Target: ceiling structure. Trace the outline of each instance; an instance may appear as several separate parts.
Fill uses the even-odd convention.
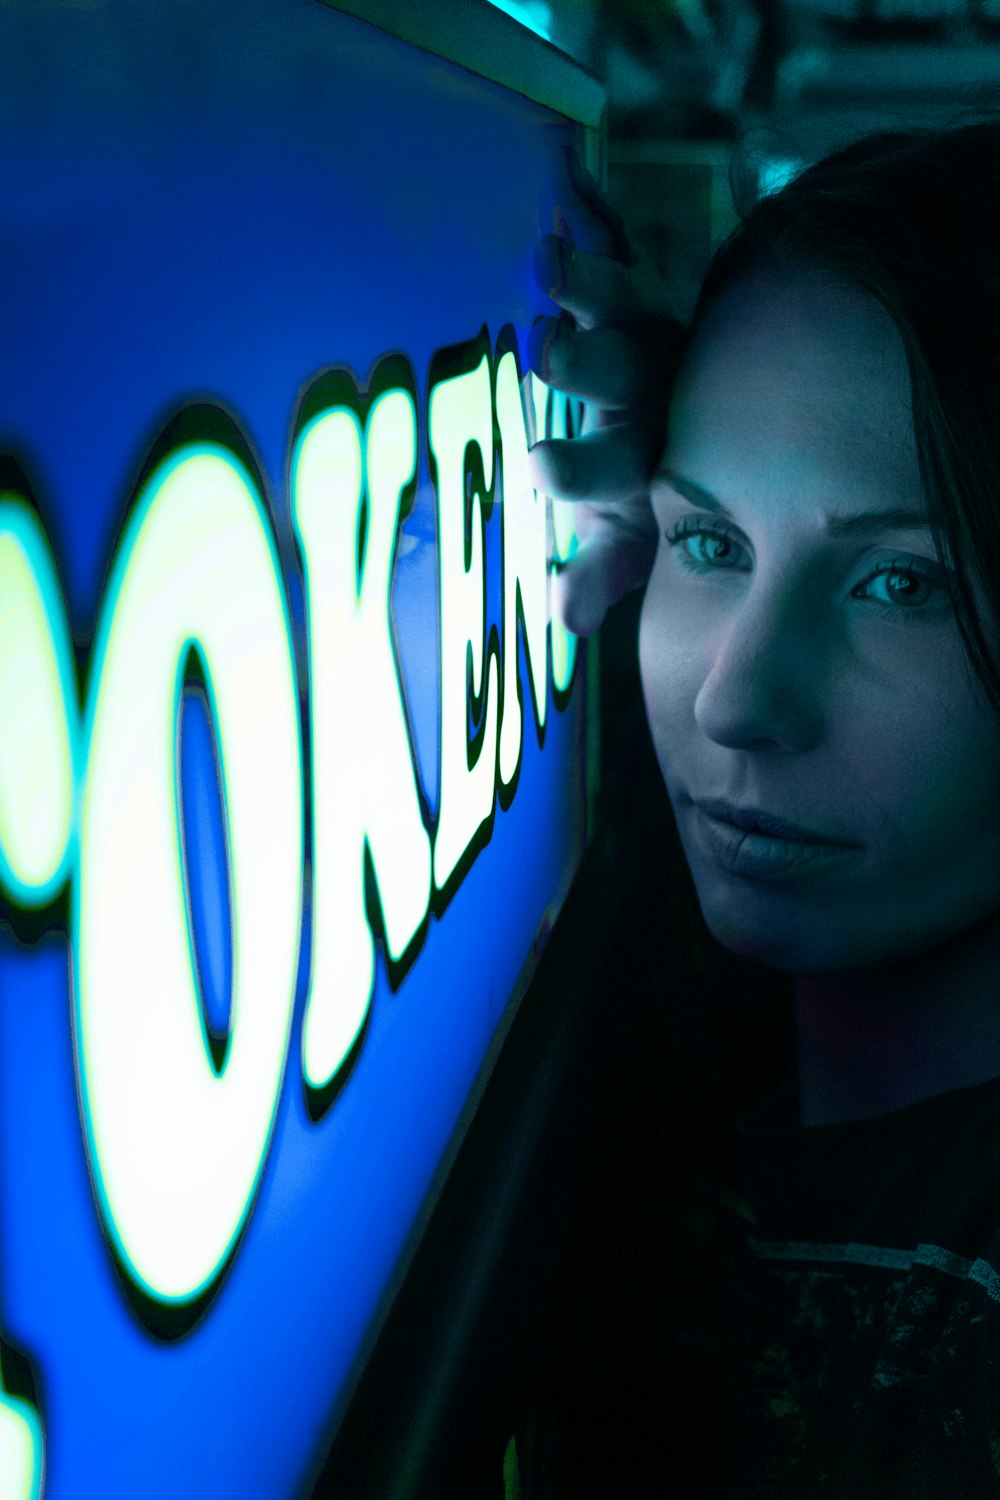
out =
[[[889,125],[945,122],[1000,107],[1000,0],[566,0],[549,5],[551,40],[573,52],[606,82],[610,98],[612,139],[734,139],[752,128],[772,133],[777,153],[808,159],[863,131]]]

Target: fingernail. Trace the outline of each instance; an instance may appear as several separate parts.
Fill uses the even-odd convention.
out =
[[[563,491],[572,487],[575,469],[573,457],[564,443],[542,439],[532,447],[529,454],[534,472],[533,483],[537,491],[546,493]]]

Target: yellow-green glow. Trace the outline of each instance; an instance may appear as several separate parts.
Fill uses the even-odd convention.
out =
[[[364,437],[356,413],[342,406],[320,413],[298,438],[292,469],[292,514],[303,558],[309,627],[313,828],[313,922],[311,972],[303,1035],[303,1070],[309,1084],[318,1089],[334,1078],[368,1014],[374,978],[374,945],[364,906],[363,855],[368,840],[383,915],[387,947],[393,960],[402,956],[427,914],[431,887],[430,841],[422,819],[404,705],[391,636],[390,591],[401,493],[414,477],[417,452],[416,414],[409,394],[395,388],[380,396],[370,412]],[[357,538],[360,506],[367,491],[368,517],[363,572],[357,579]]]
[[[578,645],[577,639],[555,615],[551,621],[551,668],[554,687],[559,692],[565,691],[572,679]],[[553,531],[553,558],[558,561],[565,561],[573,556],[579,545],[575,522],[574,502],[551,499]],[[552,392],[552,438],[565,438],[567,432],[567,399],[558,393]]]
[[[26,1402],[8,1395],[0,1383],[0,1500],[41,1500],[44,1454],[43,1435],[38,1413]]]
[[[465,568],[466,531],[465,458],[468,445],[479,447],[485,485],[491,488],[493,471],[493,413],[489,361],[485,354],[475,369],[439,382],[431,392],[429,403],[429,442],[437,467],[437,499],[441,650],[441,736],[439,821],[434,846],[434,878],[438,889],[443,888],[494,805],[498,709],[497,660],[490,652],[483,712],[486,720],[476,763],[470,766],[468,679],[468,661],[471,655],[472,694],[481,695],[485,649],[485,604],[484,525],[480,495],[471,496],[471,563]]]
[[[76,1031],[88,1145],[105,1220],[123,1260],[140,1284],[163,1302],[187,1300],[210,1284],[230,1250],[249,1209],[270,1137],[288,1047],[301,923],[302,849],[301,745],[289,621],[278,564],[261,498],[241,465],[222,447],[204,443],[183,448],[156,470],[140,496],[120,548],[101,615],[90,706],[87,772],[80,819],[80,873],[74,920]],[[178,720],[183,660],[195,641],[207,666],[224,783],[233,897],[233,981],[231,1039],[224,1070],[217,1076],[206,1048],[184,886],[178,814]]]
[[[45,538],[31,511],[11,495],[0,496],[0,884],[22,905],[45,904],[65,878],[74,819],[74,749],[79,715],[75,700],[66,609]]]
[[[502,448],[503,486],[503,574],[504,578],[503,689],[499,760],[501,781],[507,786],[513,779],[519,764],[523,732],[522,711],[517,682],[518,646],[517,598],[524,612],[526,652],[540,727],[544,725],[547,701],[547,630],[546,501],[531,486],[528,468],[528,451],[525,418],[514,353],[509,351],[501,357],[496,372],[496,412]]]

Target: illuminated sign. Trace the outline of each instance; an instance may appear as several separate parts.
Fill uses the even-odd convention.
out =
[[[562,199],[563,148],[576,132],[560,102],[572,67],[545,73],[548,103],[530,102],[513,76],[491,81],[314,0],[220,0],[210,8],[155,6],[137,28],[128,0],[66,12],[57,49],[43,8],[15,0],[0,20],[7,81],[0,285],[6,356],[0,368],[0,1499],[91,1500],[205,1500],[223,1493],[301,1500],[366,1363],[585,848],[593,755],[592,656],[549,617],[547,560],[572,549],[571,511],[536,496],[526,472],[529,440],[576,420],[571,403],[524,376],[529,329],[548,306],[531,278],[531,251]],[[503,67],[537,40],[471,0],[467,9],[513,37]],[[193,64],[180,80],[162,60],[183,54]]]
[[[44,534],[23,496],[5,494],[0,515],[0,871],[10,902],[35,908],[70,888],[77,1066],[88,1153],[105,1231],[122,1265],[145,1296],[168,1305],[204,1296],[232,1255],[261,1174],[285,1067],[294,1004],[302,914],[304,769],[292,629],[276,544],[257,482],[232,449],[217,442],[185,441],[159,459],[131,504],[101,608],[82,730],[71,669],[67,612]],[[436,482],[440,665],[440,799],[432,836],[423,804],[393,640],[389,595],[403,509],[412,501],[419,443],[415,384],[399,358],[380,363],[365,401],[345,372],[333,403],[329,378],[307,394],[292,453],[290,503],[306,587],[311,733],[312,960],[302,1039],[301,1073],[310,1091],[327,1090],[356,1042],[370,1005],[375,975],[374,938],[365,912],[364,859],[371,858],[389,964],[401,965],[474,859],[499,794],[509,807],[518,780],[529,688],[536,731],[544,731],[551,674],[557,702],[571,685],[576,643],[548,614],[548,563],[573,546],[569,507],[558,506],[561,537],[526,471],[529,433],[552,429],[553,396],[533,375],[523,384],[513,339],[503,335],[493,358],[483,338],[437,362],[468,367],[431,379],[426,433]],[[192,655],[200,665],[218,763],[231,906],[232,988],[224,1058],[214,1056],[201,992],[185,846],[180,749],[185,673]],[[502,529],[502,635],[487,642],[484,549],[487,506]],[[29,1496],[39,1442],[25,1403],[6,1404],[5,1427]],[[527,685],[518,677],[519,638],[529,665]],[[481,728],[470,741],[469,712],[476,706]]]

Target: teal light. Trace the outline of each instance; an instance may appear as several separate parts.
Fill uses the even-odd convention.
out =
[[[792,158],[774,158],[760,167],[758,184],[759,196],[764,197],[778,192],[797,176],[804,164],[799,160]]]
[[[551,7],[546,0],[490,0],[494,5],[530,30],[546,40],[551,40]]]

